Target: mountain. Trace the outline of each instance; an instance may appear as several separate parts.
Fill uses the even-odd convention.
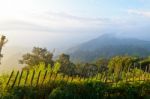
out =
[[[69,49],[67,52],[70,56],[72,61],[77,62],[87,62],[92,61],[98,58],[102,57],[109,58],[118,55],[125,55],[142,56],[149,56],[150,54],[150,41],[146,41],[133,38],[126,38],[114,36],[109,34],[105,34],[95,39],[89,41],[82,44]]]

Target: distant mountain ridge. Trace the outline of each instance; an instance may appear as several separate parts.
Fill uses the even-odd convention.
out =
[[[114,35],[106,34],[79,45],[68,49],[69,50],[60,50],[55,52],[54,59],[58,58],[59,54],[63,53],[64,52],[70,55],[72,61],[75,62],[88,62],[92,61],[101,57],[105,57],[107,58],[118,55],[125,55],[125,54],[137,56],[150,56],[150,41],[146,41],[133,38],[120,38]],[[28,52],[30,53],[32,49],[33,48],[23,47],[15,46],[17,47],[11,46],[7,46],[2,50],[2,54],[4,54],[4,56],[2,59],[2,63],[0,69],[1,74],[4,71],[10,71],[14,69],[21,69],[22,67],[22,65],[18,64],[18,60],[21,59],[22,55]]]
[[[126,55],[143,56],[149,56],[150,54],[150,41],[146,41],[133,38],[120,38],[116,36],[106,34],[94,39],[87,42],[77,46],[69,49],[67,52],[71,57],[71,61],[72,60],[76,62],[78,61],[85,62],[92,61],[100,57],[104,57],[107,58],[118,55]]]

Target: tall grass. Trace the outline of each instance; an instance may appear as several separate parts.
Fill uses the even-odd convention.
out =
[[[54,68],[56,69],[54,70],[51,68],[45,68],[45,66],[41,64],[37,68],[33,68],[28,70],[18,71],[12,71],[12,73],[8,76],[9,75],[4,75],[0,77],[0,86],[1,90],[0,93],[1,97],[12,99],[12,97],[15,99],[49,99],[47,98],[54,99],[89,99],[110,98],[116,98],[120,97],[124,99],[129,98],[129,99],[134,98],[149,97],[150,87],[150,75],[148,71],[147,70],[143,71],[139,69],[135,68],[129,71],[125,72],[122,71],[121,76],[122,79],[118,80],[117,79],[118,75],[114,73],[111,74],[106,72],[100,73],[99,73],[93,77],[89,77],[87,78],[78,76],[78,75],[74,76],[70,76],[62,74],[63,73],[58,73],[58,68]]]

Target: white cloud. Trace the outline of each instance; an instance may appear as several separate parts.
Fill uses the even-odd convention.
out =
[[[35,31],[58,32],[73,32],[81,30],[83,33],[83,30],[87,30],[85,31],[92,29],[90,30],[98,29],[102,29],[110,25],[118,24],[118,21],[115,21],[107,18],[91,17],[82,17],[73,15],[66,13],[47,12],[46,13],[42,12],[40,13],[30,13],[25,16],[18,19],[0,20],[0,29],[3,30],[14,30],[31,31]]]
[[[147,17],[150,17],[150,11],[146,11],[140,10],[129,9],[128,12],[130,14],[134,14]]]

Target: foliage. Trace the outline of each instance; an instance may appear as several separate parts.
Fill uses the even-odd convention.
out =
[[[44,98],[49,99],[84,99],[106,99],[114,99],[118,98],[125,99],[139,99],[143,98],[148,97],[149,93],[150,86],[150,82],[145,82],[141,83],[137,82],[130,83],[126,82],[120,82],[114,85],[107,84],[99,81],[91,80],[93,81],[85,81],[81,83],[69,82],[68,83],[66,82],[65,81],[60,83],[61,82],[56,81],[52,83],[47,84],[44,90],[43,90],[41,86],[35,87],[28,86],[22,87],[17,87],[17,86],[12,89],[10,89],[7,93],[3,94],[3,97],[15,97],[15,99],[21,99],[27,97],[25,98],[36,99]],[[5,99],[7,98],[3,98]]]
[[[101,59],[98,59],[94,62],[95,64],[98,68],[98,72],[101,73],[105,71],[107,71],[108,67],[107,68],[109,60],[104,58],[99,58]]]
[[[139,61],[140,66],[141,64],[141,69],[145,70],[146,67],[149,66],[150,62],[150,57],[146,58],[144,58],[144,59]]]
[[[61,64],[58,62],[57,61],[54,65],[53,70],[54,73],[58,73],[58,72],[60,69]]]
[[[26,58],[29,63],[30,68],[25,70],[21,72],[15,72],[13,73],[9,83],[7,85],[6,90],[3,85],[7,83],[5,79],[0,80],[0,87],[2,90],[0,93],[4,98],[10,98],[21,99],[25,98],[38,99],[38,98],[45,99],[43,98],[50,99],[90,99],[92,98],[97,99],[101,98],[108,99],[114,99],[118,98],[123,99],[133,99],[149,97],[150,84],[149,79],[150,75],[149,71],[144,71],[139,68],[139,63],[145,62],[143,61],[147,59],[140,59],[136,57],[128,56],[118,56],[114,57],[109,60],[105,59],[100,59],[93,63],[83,63],[75,64],[70,61],[70,56],[66,54],[61,54],[56,61],[53,61],[52,58],[53,55],[48,52],[48,57],[45,53],[46,49],[37,48],[33,53],[28,55],[30,61]],[[42,58],[45,57],[45,60]]]
[[[60,68],[59,72],[69,75],[73,75],[74,73],[75,64],[73,64],[70,60],[70,56],[66,54],[62,53],[64,54],[59,55],[59,57],[57,61],[58,62],[60,63]]]
[[[54,63],[52,59],[53,57],[53,53],[50,52],[45,48],[34,47],[32,51],[32,53],[28,53],[23,55],[22,58],[23,59],[18,61],[22,64],[25,64],[29,66],[35,66],[39,64],[41,62],[45,63],[45,66],[48,67],[49,63],[52,67]]]
[[[59,63],[55,63],[54,67],[52,68],[45,68],[45,64],[44,63],[40,63],[39,65],[34,67],[29,70],[24,70],[21,80],[19,85],[18,85],[21,74],[19,72],[19,74],[15,83],[14,83],[17,73],[18,72],[14,72],[10,81],[7,86],[7,88],[5,84],[7,83],[8,76],[2,76],[1,80],[2,82],[0,83],[1,89],[0,94],[2,95],[3,99],[7,99],[11,98],[20,99],[26,98],[33,99],[44,99],[42,98],[51,99],[80,99],[90,99],[92,98],[97,99],[102,98],[114,99],[118,98],[125,99],[135,99],[139,98],[148,97],[150,88],[150,82],[147,80],[144,81],[146,82],[139,82],[139,76],[141,79],[147,79],[150,75],[149,73],[144,72],[137,68],[135,68],[128,72],[128,77],[125,72],[121,72],[126,74],[121,75],[124,76],[123,79],[118,82],[113,82],[114,81],[110,78],[114,76],[112,75],[108,75],[107,72],[91,77],[83,78],[85,77],[80,77],[76,76],[76,77],[64,75],[62,75],[58,72],[60,65]],[[129,81],[125,79],[127,79],[132,80],[132,82],[126,82]],[[27,72],[29,72],[28,77],[27,76]],[[135,81],[134,82],[133,77],[135,77]],[[12,87],[13,83],[15,85]],[[141,77],[145,77],[146,78],[141,78]],[[33,72],[35,69],[35,73]],[[32,82],[32,78],[33,76],[33,80]],[[112,81],[112,83],[108,82]],[[85,66],[88,65],[87,63]],[[128,78],[125,77],[127,76]],[[5,79],[2,78],[4,77]],[[26,80],[27,77],[27,82]],[[2,85],[4,84],[5,86]]]
[[[109,62],[108,66],[109,70],[113,72],[118,73],[123,70],[127,71],[129,67],[133,66],[133,58],[129,56],[123,56],[125,57],[119,56],[115,56],[117,57],[113,57]]]
[[[134,68],[131,66],[135,66],[134,65],[135,58],[130,56],[118,56],[114,57],[110,60],[108,64],[109,72],[111,73],[112,72],[116,74],[117,76],[118,74],[118,79],[121,79],[121,72],[123,71],[127,72],[129,68]]]
[[[75,74],[78,75],[82,77],[86,77],[86,78],[94,76],[98,74],[98,68],[95,64],[83,63],[79,63],[81,64],[77,64],[75,68]]]

